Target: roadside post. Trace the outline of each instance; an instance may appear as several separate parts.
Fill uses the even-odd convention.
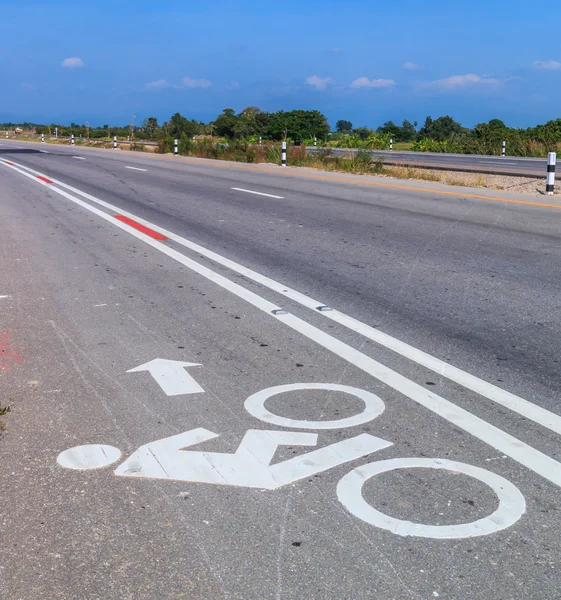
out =
[[[286,167],[287,161],[287,149],[286,151],[287,146],[286,141],[283,141],[282,144],[282,166],[285,167]]]
[[[55,127],[55,138],[58,138],[58,127]]]
[[[317,146],[317,137],[314,137],[314,148],[318,147]]]
[[[117,138],[118,137],[114,136],[113,141],[113,149],[116,150],[117,148]]]
[[[390,145],[389,150],[392,151],[393,151],[393,138],[390,138]]]
[[[75,145],[74,134],[72,134],[71,137],[71,145],[73,146]]]
[[[554,191],[555,178],[556,158],[556,152],[549,152],[548,155],[547,173],[546,184],[546,191],[547,195],[553,195]]]
[[[505,157],[506,155],[506,141],[503,141],[502,144],[502,156]]]
[[[177,156],[178,154],[178,139],[174,139],[174,156]]]
[[[5,134],[6,139],[8,139],[9,135],[8,137],[8,131],[6,131]]]
[[[44,135],[42,132],[41,137],[41,142],[44,143],[45,143]]]
[[[259,136],[259,145],[262,145],[262,136]]]

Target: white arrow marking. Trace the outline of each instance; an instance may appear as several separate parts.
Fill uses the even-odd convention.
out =
[[[279,445],[316,446],[318,434],[300,432],[248,430],[235,454],[185,450],[184,448],[216,438],[217,434],[203,428],[198,428],[142,446],[114,471],[116,475],[146,478],[151,478],[239,486],[264,489],[275,489],[394,445],[392,443],[368,434],[363,434],[275,464],[269,465]]]
[[[205,391],[185,369],[188,367],[201,366],[200,364],[178,361],[162,359],[158,358],[132,369],[128,370],[127,373],[149,371],[158,384],[168,396],[172,396],[186,394],[203,393]]]

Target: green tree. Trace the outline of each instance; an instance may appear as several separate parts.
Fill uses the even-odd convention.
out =
[[[465,134],[467,130],[463,128],[461,124],[457,122],[450,116],[446,115],[433,120],[430,116],[426,118],[425,123],[419,131],[417,135],[418,139],[428,138],[438,141],[442,141],[450,139],[454,136]]]
[[[197,122],[193,120],[189,120],[178,112],[172,116],[167,124],[168,133],[175,138],[180,138],[183,133],[191,137],[192,137],[198,133],[199,127]]]
[[[352,132],[353,127],[351,122],[347,120],[338,120],[336,123],[336,131],[339,133],[348,133]]]
[[[149,117],[145,118],[142,124],[142,128],[150,135],[154,135],[155,131],[160,128],[157,119],[157,118],[152,116],[153,117]]]
[[[417,123],[413,124],[407,120],[404,120],[401,127],[400,136],[399,141],[409,142],[414,140],[416,136],[416,124]]]
[[[325,139],[330,131],[330,128],[326,117],[318,111],[293,110],[289,112],[279,111],[269,115],[269,123],[265,134],[271,139],[276,140],[289,139],[298,142],[315,137]]]
[[[230,108],[225,108],[222,114],[214,121],[213,128],[216,135],[228,138],[234,138],[236,135],[236,126],[238,117],[236,115],[234,110]]]

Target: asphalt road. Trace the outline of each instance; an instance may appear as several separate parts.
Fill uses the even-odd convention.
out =
[[[560,493],[561,479],[560,406],[561,204],[554,200],[288,169],[88,149],[0,143],[0,405],[11,403],[0,445],[0,598],[8,600],[282,599],[561,599]]]
[[[507,156],[471,155],[422,152],[373,150],[369,152],[375,157],[382,157],[385,164],[392,164],[461,171],[470,171],[474,172],[532,177],[541,177],[545,179],[547,163],[547,158],[526,158]],[[332,149],[332,156],[347,156],[359,151],[355,149]],[[310,147],[309,151],[314,151],[314,147]]]

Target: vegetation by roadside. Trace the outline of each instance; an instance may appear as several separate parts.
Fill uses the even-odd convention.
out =
[[[526,129],[509,127],[499,118],[467,128],[448,115],[433,118],[428,115],[422,125],[404,119],[401,125],[388,121],[375,129],[354,126],[349,120],[338,120],[333,131],[325,115],[316,110],[301,110],[266,112],[255,106],[250,106],[237,113],[228,107],[214,120],[207,123],[199,122],[177,113],[161,125],[156,117],[147,117],[140,125],[91,127],[87,124],[50,125],[1,123],[0,130],[5,130],[18,137],[27,132],[52,136],[57,129],[59,136],[74,136],[82,142],[96,140],[101,144],[111,144],[113,136],[132,142],[147,140],[169,144],[174,138],[209,139],[215,143],[231,144],[235,142],[257,144],[262,140],[277,142],[283,140],[298,145],[314,145],[330,148],[388,149],[391,139],[395,150],[491,155],[501,155],[502,145],[506,141],[506,153],[510,156],[542,157],[551,151],[561,152],[561,119],[552,120]]]
[[[8,405],[4,406],[0,405],[0,417],[4,417],[8,413],[10,412],[10,405]],[[0,431],[2,431],[6,428],[4,423],[0,418]]]

